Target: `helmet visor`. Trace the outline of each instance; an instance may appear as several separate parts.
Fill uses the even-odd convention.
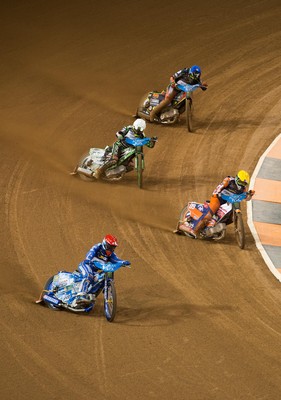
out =
[[[105,244],[104,246],[106,251],[114,252],[116,248],[116,246],[114,245],[110,245],[109,243],[105,243]]]
[[[236,183],[237,181],[237,185],[245,187],[247,186],[247,182],[243,181],[238,178],[237,177]]]
[[[137,136],[141,138],[143,138],[143,129],[139,128],[136,129],[135,127],[134,130],[135,136]]]
[[[196,79],[200,78],[200,74],[201,75],[199,71],[195,71],[190,73],[190,78],[192,79]]]

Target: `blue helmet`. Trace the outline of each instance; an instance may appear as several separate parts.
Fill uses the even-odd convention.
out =
[[[188,74],[191,79],[200,79],[201,73],[201,68],[199,66],[195,65],[194,64],[191,68],[190,66],[189,72]]]

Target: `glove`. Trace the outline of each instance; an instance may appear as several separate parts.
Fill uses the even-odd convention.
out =
[[[130,261],[126,260],[124,260],[123,263],[124,266],[128,266],[131,265]]]
[[[201,86],[201,88],[203,91],[207,90],[207,87],[205,86]]]
[[[158,137],[154,136],[153,137],[152,136],[150,140],[152,141],[156,141],[155,142],[158,140]]]
[[[253,190],[249,190],[248,194],[251,196],[253,196],[255,193],[255,191]]]

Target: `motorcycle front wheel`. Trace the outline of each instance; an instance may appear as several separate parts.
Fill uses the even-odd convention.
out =
[[[137,172],[137,179],[138,187],[141,188],[142,188],[143,184],[143,172],[142,157],[142,153],[138,153],[136,156]]]
[[[193,128],[192,119],[193,109],[192,100],[190,99],[186,99],[186,120],[187,128],[189,132],[193,132]]]
[[[237,242],[240,249],[244,249],[245,245],[245,233],[243,220],[242,215],[242,213],[240,212],[236,213],[236,211],[234,215],[234,219],[235,237]]]
[[[104,313],[106,318],[108,322],[113,322],[114,319],[116,314],[117,306],[117,298],[116,291],[115,287],[114,282],[112,280],[108,282],[107,295],[104,294]]]

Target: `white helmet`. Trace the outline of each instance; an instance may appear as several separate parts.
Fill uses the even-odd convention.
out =
[[[138,133],[143,133],[143,132],[146,128],[146,123],[144,119],[136,119],[133,124],[133,126],[134,130]]]

